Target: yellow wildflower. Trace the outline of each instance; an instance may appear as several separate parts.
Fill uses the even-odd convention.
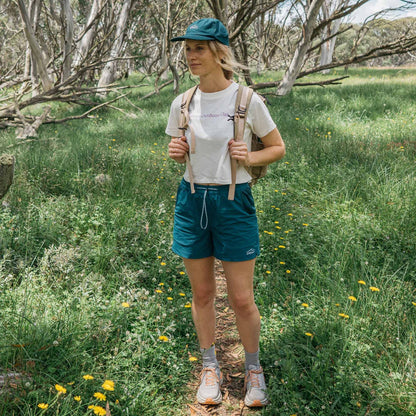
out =
[[[411,301],[413,302],[411,303],[415,306],[416,306],[416,302]]]
[[[40,409],[46,410],[49,406],[47,403],[39,403],[38,406]]]
[[[307,303],[303,303],[300,305],[306,308],[310,307],[309,306]]]
[[[186,297],[185,293],[181,292],[180,291],[179,295],[184,297],[185,295]]]
[[[343,313],[339,313],[339,316],[344,318],[347,319],[349,318],[349,315]]]
[[[102,386],[103,389],[109,391],[114,391],[114,381],[110,380],[105,380],[105,381]]]
[[[359,280],[358,283],[364,285],[366,285],[365,281],[361,280]]]
[[[156,293],[163,293],[162,290],[158,289],[157,288]]]
[[[167,297],[167,300],[171,301],[174,299],[171,297]]]
[[[81,401],[81,397],[79,396],[75,396],[74,399],[75,401],[80,402]]]
[[[85,375],[82,377],[86,380],[93,380],[94,378],[94,377],[88,374],[86,375]]]
[[[369,289],[374,292],[376,292],[380,291],[380,289],[376,287],[371,286]]]
[[[58,384],[57,385],[56,383],[55,388],[58,392],[59,393],[65,394],[67,392],[66,388],[65,388],[62,386]]]
[[[192,306],[190,302],[188,302],[183,306],[186,308],[191,308],[191,306]]]
[[[105,401],[106,400],[106,396],[103,393],[97,392],[92,395],[99,400],[101,401]]]
[[[131,305],[127,302],[123,302],[122,305],[122,307],[127,308],[131,307],[129,306]]]
[[[353,296],[349,296],[348,299],[352,300],[350,301],[356,302],[357,300],[357,298]]]
[[[305,335],[309,337],[313,337],[313,334],[309,332],[306,332]]]
[[[159,340],[164,342],[168,342],[169,340],[167,336],[161,335],[163,336],[159,336],[158,340],[159,338]]]
[[[197,357],[191,356],[189,357],[189,361],[194,362],[198,360]]]

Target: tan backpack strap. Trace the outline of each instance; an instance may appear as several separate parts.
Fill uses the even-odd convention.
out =
[[[253,94],[253,90],[245,86],[239,85],[236,101],[234,119],[234,141],[242,141],[244,136],[244,132],[247,116],[247,111]],[[235,159],[231,159],[231,183],[229,189],[228,200],[234,200],[236,182],[237,162]]]
[[[191,138],[190,153],[195,153],[195,137],[194,132],[192,126],[189,126],[189,106],[192,99],[198,87],[199,86],[194,86],[185,92],[182,97],[180,119],[180,124],[179,129],[183,131],[183,136],[185,136],[185,132],[188,127],[190,128]],[[189,154],[186,152],[185,159],[188,171],[190,181],[191,193],[195,193],[193,172],[190,161]]]

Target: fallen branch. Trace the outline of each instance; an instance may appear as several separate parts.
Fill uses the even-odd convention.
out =
[[[314,81],[302,83],[294,83],[294,86],[318,86],[333,85],[342,84],[338,81],[340,81],[350,76],[344,76],[336,78],[322,81]],[[249,86],[254,90],[264,89],[267,88],[274,88],[278,86],[279,85],[281,81],[274,81],[276,82],[259,83],[251,85]]]

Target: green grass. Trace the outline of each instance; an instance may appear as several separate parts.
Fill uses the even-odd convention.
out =
[[[187,383],[194,365],[188,358],[199,350],[188,306],[192,295],[182,264],[170,251],[171,234],[176,190],[183,168],[167,158],[167,137],[163,134],[173,93],[165,89],[159,95],[137,103],[136,120],[117,112],[101,111],[92,119],[41,127],[39,140],[6,149],[15,143],[12,131],[0,131],[0,152],[13,152],[17,160],[14,184],[3,200],[0,216],[0,369],[22,373],[22,380],[0,394],[0,415],[43,415],[38,403],[50,404],[44,414],[75,415],[94,414],[87,406],[104,404],[92,396],[96,392],[107,393],[112,415],[180,415],[187,397]],[[263,415],[409,415],[416,412],[415,379],[416,257],[416,145],[415,70],[382,70],[350,69],[342,86],[296,88],[287,97],[270,97],[270,110],[288,147],[285,160],[270,166],[268,176],[253,188],[258,210],[262,247],[255,271],[256,300],[261,311],[263,326],[261,345],[263,364],[266,370],[272,403]],[[101,385],[107,379],[115,381],[115,391],[105,391]],[[55,112],[81,112],[81,109],[56,106]],[[136,90],[130,100],[149,91],[149,87]],[[64,395],[55,391],[56,383],[68,389]],[[86,374],[92,375],[94,380],[84,380]],[[126,101],[117,104],[128,109]],[[108,175],[102,182],[97,175]],[[273,76],[266,74],[262,82]]]

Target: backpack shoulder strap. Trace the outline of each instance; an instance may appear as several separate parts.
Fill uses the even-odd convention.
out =
[[[236,101],[234,120],[234,132],[235,140],[238,141],[244,140],[243,139],[244,130],[247,119],[248,110],[251,100],[254,91],[249,87],[240,85],[239,88]]]
[[[234,122],[234,141],[242,141],[244,136],[244,131],[247,118],[248,109],[250,104],[253,93],[253,90],[247,86],[239,85],[236,101],[235,107]],[[228,199],[233,201],[235,193],[236,178],[237,166],[237,162],[235,159],[231,159],[231,183],[229,189]]]
[[[180,110],[180,124],[179,129],[182,130],[184,136],[187,129],[190,126],[191,138],[190,153],[195,153],[195,137],[194,132],[191,125],[189,126],[189,106],[192,99],[199,85],[197,85],[185,91],[185,92],[182,96],[182,100]],[[191,193],[195,193],[193,173],[190,161],[189,154],[185,153],[185,158],[189,176],[190,181]]]

